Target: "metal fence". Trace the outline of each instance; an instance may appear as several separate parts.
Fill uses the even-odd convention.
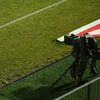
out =
[[[56,100],[100,100],[100,77],[98,77],[94,79],[93,80],[88,82],[83,85],[80,86],[65,94],[55,99]]]

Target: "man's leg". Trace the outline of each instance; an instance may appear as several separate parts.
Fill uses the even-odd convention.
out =
[[[77,75],[81,80],[81,76],[82,77],[87,66],[88,61],[88,57],[87,57],[83,56],[85,57],[80,57],[80,58],[77,69]]]
[[[90,64],[91,68],[90,74],[94,74],[94,75],[98,74],[96,67],[96,58],[92,58],[91,65]]]
[[[76,71],[77,67],[76,69],[77,66],[76,61],[74,61],[71,66],[71,77],[75,79],[76,79]]]

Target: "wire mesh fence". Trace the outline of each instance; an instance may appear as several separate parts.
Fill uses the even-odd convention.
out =
[[[79,87],[78,87],[71,91],[66,94],[62,95],[61,97],[54,99],[57,100],[100,100],[100,77],[97,77],[97,78]]]

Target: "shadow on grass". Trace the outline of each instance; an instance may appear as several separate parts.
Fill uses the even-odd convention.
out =
[[[32,90],[32,88],[30,87],[27,87],[23,88],[13,92],[11,93],[15,96],[14,97],[21,99],[19,100],[53,100],[52,96],[51,98],[50,95],[51,97],[51,92],[49,87],[41,87],[36,90]]]
[[[13,95],[14,99],[13,100],[53,100],[58,97],[70,91],[79,86],[80,86],[89,81],[88,79],[93,78],[93,76],[88,76],[90,77],[85,78],[87,80],[83,80],[81,84],[77,85],[77,83],[75,84],[76,81],[72,81],[65,84],[61,84],[54,87],[50,86],[44,86],[40,87],[35,90],[34,91],[33,87],[30,86],[22,88],[19,89],[10,93],[12,95]],[[11,100],[12,100],[12,98],[11,96]]]
[[[69,83],[62,85],[61,85],[57,87],[51,87],[53,88],[45,86],[39,88],[35,90],[32,89],[32,87],[25,87],[15,91],[11,92],[11,93],[14,97],[15,98],[17,99],[15,100],[19,99],[17,100],[53,100],[57,97],[69,91],[76,86],[71,84],[73,83],[70,82]]]

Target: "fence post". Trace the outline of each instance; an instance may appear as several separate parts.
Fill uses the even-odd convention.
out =
[[[91,85],[90,83],[87,87],[87,100],[91,100]]]

